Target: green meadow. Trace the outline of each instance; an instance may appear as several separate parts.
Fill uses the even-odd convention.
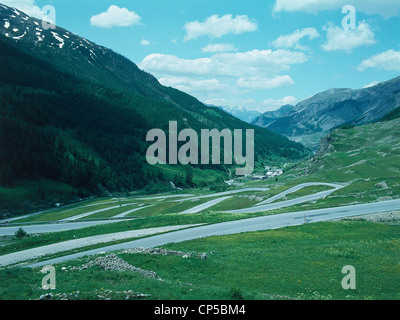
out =
[[[398,220],[387,222],[348,220],[310,224],[273,230],[206,238],[167,245],[163,248],[193,253],[189,259],[170,255],[165,256],[116,252],[117,256],[135,267],[156,272],[162,281],[145,277],[133,271],[107,271],[96,266],[79,271],[70,270],[72,266],[79,266],[100,256],[82,258],[57,265],[57,289],[52,292],[55,299],[68,294],[68,299],[126,299],[126,291],[146,294],[136,299],[243,299],[260,300],[293,299],[319,300],[336,299],[365,300],[400,299],[400,261],[398,257],[400,246],[400,225]],[[55,208],[14,222],[21,224],[51,222],[87,213],[91,213],[77,221],[111,218],[119,214],[137,208],[141,209],[128,215],[125,221],[76,230],[32,235],[19,239],[8,237],[1,239],[0,255],[79,238],[147,228],[193,224],[207,224],[289,212],[396,199],[400,197],[400,119],[392,121],[333,131],[326,151],[301,164],[292,163],[287,166],[283,175],[275,179],[256,181],[243,178],[236,179],[241,188],[264,187],[267,191],[241,192],[214,206],[194,214],[178,214],[188,209],[212,200],[218,197],[199,198],[199,196],[212,194],[219,191],[211,188],[186,189],[177,194],[191,194],[195,199],[165,198],[139,195],[91,199],[62,208]],[[325,198],[281,209],[258,213],[232,214],[225,211],[249,207],[301,183],[307,182],[345,183],[345,187],[332,193]],[[0,299],[37,299],[46,292],[39,287],[43,276],[38,269],[15,267],[0,269]],[[356,290],[346,290],[340,285],[343,278],[342,268],[348,264],[356,268]],[[329,190],[327,186],[311,186],[286,195],[281,201]],[[103,246],[95,245],[58,254],[53,257]],[[203,260],[193,254],[207,253],[207,259]]]
[[[213,299],[290,300],[294,299],[309,300],[358,300],[370,299],[375,300],[400,299],[400,264],[398,258],[400,247],[400,226],[357,221],[342,221],[311,224],[283,229],[207,238],[164,246],[164,248],[192,253],[190,258],[184,260],[181,256],[138,254],[117,252],[116,255],[135,267],[155,272],[162,281],[146,277],[134,271],[107,271],[96,266],[79,271],[69,269],[73,266],[80,266],[97,256],[63,263],[55,266],[57,286],[52,292],[55,300],[60,293],[70,294],[69,299],[100,299],[105,296],[115,299],[126,299],[125,290],[150,295],[141,299]],[[0,293],[1,299],[37,299],[47,291],[42,290],[40,269],[13,268],[0,270],[1,287]],[[354,266],[356,273],[356,290],[344,290],[341,284],[343,277],[342,268],[348,265]],[[199,259],[193,253],[207,253],[207,260]]]

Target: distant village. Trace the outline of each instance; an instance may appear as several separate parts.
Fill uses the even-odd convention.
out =
[[[264,166],[265,170],[264,174],[259,174],[261,173],[256,174],[252,174],[247,177],[248,179],[253,180],[266,180],[271,178],[275,178],[283,174],[283,171],[286,166],[286,163],[283,167],[283,168],[276,167]],[[224,182],[228,184],[229,185],[233,185],[234,183],[234,179],[226,181]]]
[[[252,180],[266,180],[268,179],[277,177],[283,174],[283,170],[286,165],[285,163],[285,166],[282,168],[265,166],[265,173],[263,174],[254,174],[249,176],[249,179]]]

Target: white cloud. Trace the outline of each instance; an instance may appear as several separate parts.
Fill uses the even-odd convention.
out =
[[[210,66],[214,62],[209,58],[201,58],[192,60],[180,58],[173,55],[154,53],[154,54],[147,55],[139,65],[140,68],[152,73],[161,74],[180,75],[184,74],[189,75],[206,75],[212,71]]]
[[[358,70],[363,71],[368,68],[372,68],[380,70],[400,72],[400,51],[390,50],[383,52],[365,60],[359,65]]]
[[[293,80],[290,76],[286,75],[279,75],[272,79],[266,78],[250,77],[252,78],[242,78],[238,79],[236,83],[238,87],[243,88],[253,89],[255,90],[272,89],[290,85],[294,85],[294,81]]]
[[[40,19],[44,19],[45,15],[44,11],[43,13],[41,8],[36,5],[34,0],[2,0],[1,3],[8,6],[15,8],[25,13],[30,16]]]
[[[115,5],[111,5],[107,11],[91,17],[90,21],[93,26],[104,28],[120,27],[124,27],[129,26],[140,24],[141,18],[136,12],[130,11],[126,8],[121,8]]]
[[[237,51],[237,49],[231,44],[219,43],[215,43],[217,44],[210,44],[203,48],[202,47],[202,52],[205,53],[227,52],[232,51]]]
[[[172,87],[192,95],[197,96],[201,95],[203,97],[213,97],[217,93],[222,93],[229,89],[228,88],[227,85],[223,83],[219,80],[214,78],[212,79],[199,79],[187,77],[173,76],[170,77],[160,78],[159,81],[162,85]]]
[[[285,105],[295,105],[299,102],[298,99],[293,96],[287,96],[281,99],[268,99],[263,101],[263,105],[267,107],[267,110],[264,111],[272,111],[276,110]]]
[[[306,37],[307,37],[311,40],[319,37],[319,33],[318,32],[315,28],[302,28],[304,29],[299,29],[290,34],[281,36],[272,43],[274,47],[279,48],[294,48],[299,50],[303,50],[308,49],[305,47],[300,45],[300,40],[301,40]]]
[[[246,52],[228,53],[218,53],[206,58],[201,58],[189,60],[172,55],[160,54],[153,54],[149,55],[139,64],[140,68],[152,73],[159,74],[187,75],[208,76],[223,76],[243,78],[250,77],[269,77],[277,75],[282,71],[286,71],[290,69],[291,65],[305,63],[309,58],[302,52],[295,52],[280,49],[275,51],[269,50],[254,50]]]
[[[327,31],[327,42],[321,47],[326,51],[344,51],[349,53],[353,50],[361,46],[372,45],[376,43],[374,31],[373,33],[368,25],[365,21],[361,21],[359,25],[356,30],[346,29],[336,26],[332,23],[328,23],[324,28],[325,31]]]
[[[212,99],[211,99],[204,101],[205,104],[217,106],[230,106],[230,104],[231,102],[224,98],[214,98]]]
[[[351,4],[359,11],[369,15],[376,14],[380,15],[385,18],[388,18],[398,16],[400,9],[400,1],[396,0],[352,0],[350,4],[348,0],[295,0],[297,1],[289,0],[276,0],[274,8],[274,12],[283,12],[281,11],[294,12],[299,11],[311,13],[316,13],[327,10],[340,10],[343,6]]]
[[[193,59],[184,59],[173,55],[159,54],[150,54],[139,64],[140,68],[155,75],[162,84],[174,87],[190,94],[203,101],[216,104],[229,106],[244,105],[248,108],[259,108],[262,104],[262,98],[257,102],[253,101],[243,104],[250,92],[259,96],[264,94],[262,90],[269,90],[294,84],[293,80],[286,72],[294,65],[306,62],[308,58],[304,52],[279,49],[277,50],[255,50],[244,52],[217,53],[208,57]]]
[[[230,14],[219,17],[219,15],[215,15],[208,17],[204,22],[194,21],[185,23],[184,29],[186,30],[185,41],[196,39],[202,36],[208,36],[211,38],[220,38],[225,35],[230,34],[235,34],[235,35],[247,32],[252,32],[257,30],[258,26],[256,22],[251,20],[245,15],[239,15],[234,17]]]
[[[148,39],[143,38],[141,41],[141,45],[146,46],[150,45],[150,41],[146,40]]]

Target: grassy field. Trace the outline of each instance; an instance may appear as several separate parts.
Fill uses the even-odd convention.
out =
[[[29,210],[32,208],[32,202],[35,201],[38,212],[41,207],[48,207],[49,203],[55,203],[60,201],[60,199],[68,199],[68,197],[73,198],[76,191],[75,189],[68,185],[63,183],[43,179],[38,182],[26,181],[16,183],[13,187],[7,188],[0,186],[0,207],[4,213],[8,211],[4,208],[10,208],[15,206]]]
[[[156,272],[163,281],[146,278],[132,271],[116,272],[93,267],[78,272],[61,270],[65,266],[81,266],[87,258],[57,266],[57,289],[54,294],[67,293],[70,299],[126,298],[124,291],[130,290],[150,295],[147,299],[354,299],[400,299],[400,263],[398,257],[400,246],[400,225],[345,220],[347,221],[311,224],[275,230],[208,238],[164,246],[169,249],[199,253],[207,252],[207,260],[196,258],[183,259],[179,256],[161,256],[117,253],[117,255],[136,267]],[[264,181],[252,181],[245,178],[236,179],[241,188],[263,187],[270,189],[264,192],[242,192],[200,213],[182,215],[178,213],[216,198],[214,197],[175,202],[171,199],[145,199],[141,196],[93,199],[64,208],[59,208],[17,221],[26,223],[54,221],[97,210],[108,209],[87,216],[82,219],[109,218],[126,211],[140,207],[144,208],[128,215],[136,219],[78,230],[29,236],[20,240],[10,237],[0,239],[0,255],[68,240],[130,230],[166,226],[203,223],[207,224],[273,214],[395,199],[400,198],[400,119],[385,123],[379,123],[348,129],[334,130],[328,151],[300,164],[291,164],[281,177]],[[245,214],[230,214],[223,211],[249,207],[294,186],[306,182],[347,183],[345,187],[322,199],[285,208],[266,212]],[[45,292],[39,287],[42,276],[38,269],[7,268],[0,270],[0,299],[35,299]],[[357,290],[345,290],[341,287],[342,269],[346,265],[355,266],[357,273]],[[312,186],[290,194],[280,201],[328,190],[327,186]],[[199,196],[218,191],[199,188],[180,192]]]
[[[398,253],[400,249],[400,226],[373,223],[361,221],[342,221],[333,223],[319,223],[275,230],[201,239],[165,246],[165,248],[186,252],[207,253],[206,261],[193,256],[188,259],[183,259],[179,256],[164,256],[143,254],[117,253],[118,256],[136,267],[156,272],[163,281],[147,278],[133,271],[106,271],[95,266],[79,271],[61,270],[62,267],[79,266],[86,262],[87,258],[62,264],[56,266],[57,289],[52,291],[55,298],[57,294],[66,293],[70,299],[100,299],[105,296],[115,299],[125,299],[126,295],[122,291],[131,291],[151,295],[145,299],[249,299],[253,300],[286,299],[375,299],[400,299],[400,264],[398,260]],[[1,287],[0,292],[1,299],[36,299],[45,292],[40,288],[43,275],[36,269],[13,268],[0,270]],[[356,290],[344,290],[340,284],[344,276],[341,272],[345,265],[353,265],[356,270]]]

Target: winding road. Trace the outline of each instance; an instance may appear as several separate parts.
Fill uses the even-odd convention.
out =
[[[198,224],[194,225],[182,225],[165,227],[151,228],[127,231],[108,234],[105,234],[82,238],[65,241],[44,246],[25,250],[16,252],[1,256],[0,266],[5,266],[32,259],[39,258],[45,255],[53,254],[61,252],[98,244],[127,239],[136,238],[182,229],[200,225]]]
[[[226,200],[231,198],[233,196],[228,196],[220,198],[219,198],[212,200],[200,205],[194,207],[180,213],[181,214],[186,214],[197,213],[207,209],[213,206]]]
[[[90,250],[36,263],[27,264],[24,266],[33,267],[59,263],[84,256],[97,254],[101,252],[119,250],[137,247],[153,247],[207,237],[273,229],[310,223],[329,221],[368,214],[400,210],[400,200],[392,200],[372,203],[337,207],[286,213],[232,221],[209,225],[205,225],[174,231],[168,233],[156,235],[115,245],[106,246],[96,249]],[[303,183],[278,194],[249,208],[226,211],[232,213],[243,213],[264,212],[322,198],[346,186],[345,185],[322,183]],[[196,199],[216,197],[217,198],[180,213],[185,214],[200,212],[230,198],[236,193],[248,191],[266,191],[266,188],[252,188],[250,189],[242,189],[196,197]],[[332,189],[288,200],[273,203],[289,194],[307,187],[322,185],[331,186]],[[36,226],[32,225],[24,227],[28,232],[33,233],[42,229],[57,231],[61,226],[73,225],[85,227],[100,221],[90,222],[73,222]],[[32,252],[36,254],[43,248],[36,248],[29,253],[15,252],[13,257],[18,257],[19,261],[27,261],[32,258]],[[15,232],[16,227],[0,227],[0,234]],[[68,242],[63,244],[55,244],[55,247],[68,249]],[[191,197],[174,201],[185,201],[195,198]],[[77,239],[77,243],[84,243],[85,239]],[[114,222],[121,221],[117,219],[104,221]],[[126,212],[118,216],[124,216]]]
[[[400,210],[400,200],[392,200],[381,202],[322,209],[303,211],[238,220],[220,223],[181,230],[124,243],[78,253],[36,263],[25,265],[28,267],[40,267],[46,265],[61,263],[70,260],[79,258],[84,256],[93,255],[106,251],[113,251],[127,249],[137,247],[155,247],[171,243],[175,243],[207,237],[234,234],[240,233],[275,229],[290,226],[297,226],[306,223],[311,223],[329,221],[373,213],[379,213],[397,210]]]
[[[257,204],[255,206],[248,208],[228,211],[226,212],[233,213],[251,213],[264,212],[283,208],[291,206],[298,204],[316,200],[324,198],[334,192],[344,187],[344,185],[331,184],[325,183],[304,183],[289,189],[270,198]],[[313,186],[317,186],[320,185],[329,186],[333,188],[326,191],[319,192],[314,194],[304,196],[289,200],[279,202],[275,203],[270,203],[284,197],[288,194],[293,193],[307,187]]]
[[[289,194],[292,193],[296,192],[302,189],[307,187],[318,186],[327,186],[332,188],[334,189],[326,191],[328,195],[329,194],[344,187],[346,185],[342,185],[330,183],[325,183],[313,182],[311,183],[303,183],[295,186],[291,188],[267,199],[267,200],[261,202],[256,205],[257,206],[268,204],[280,199]]]
[[[22,225],[23,229],[29,234],[36,234],[65,231],[80,229],[104,224],[115,223],[130,220],[128,219],[109,219],[107,220],[86,221],[78,222],[68,222],[60,223],[58,222],[42,224]],[[22,226],[20,225],[15,225],[13,226],[8,226],[0,227],[0,236],[9,236],[14,235],[17,230]]]

